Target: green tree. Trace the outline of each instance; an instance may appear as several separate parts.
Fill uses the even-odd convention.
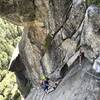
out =
[[[17,43],[20,41],[21,37],[22,29],[23,31],[22,27],[14,25],[8,21],[4,20],[5,19],[0,18],[0,100],[21,100],[22,98],[20,93],[18,89],[18,86],[16,81],[16,77],[14,73],[8,71],[8,67],[11,57],[13,51]]]
[[[87,0],[87,4],[89,5],[93,4],[100,7],[100,0]]]

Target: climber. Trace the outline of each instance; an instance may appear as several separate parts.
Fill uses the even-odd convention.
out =
[[[46,92],[47,94],[49,86],[49,82],[47,78],[46,80],[42,80],[41,85],[41,86],[45,93]]]
[[[42,75],[39,83],[41,88],[47,93],[49,86],[49,78],[48,78],[43,75]]]
[[[56,82],[55,82],[51,80],[47,77],[46,77],[43,75],[42,74],[39,81],[39,85],[41,89],[43,89],[46,94],[47,94],[55,90],[57,87],[59,83],[58,81]]]
[[[46,80],[44,80],[44,88],[43,88],[46,93],[49,93],[55,90],[58,85],[58,83],[56,83],[52,82],[55,83],[50,85],[50,81],[52,81],[48,79],[50,78],[46,78]],[[49,92],[47,91],[50,90]]]
[[[49,85],[49,81],[48,77],[45,81],[44,79],[44,91],[47,92],[48,92]]]

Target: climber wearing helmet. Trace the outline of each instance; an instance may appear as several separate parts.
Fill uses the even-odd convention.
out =
[[[42,76],[40,82],[40,87],[47,93],[48,92],[49,84],[49,78],[47,78],[44,76]]]
[[[47,77],[45,81],[44,79],[44,88],[43,88],[45,92],[48,92],[49,84],[49,79]]]

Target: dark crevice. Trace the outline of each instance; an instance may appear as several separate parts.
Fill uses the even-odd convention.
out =
[[[68,71],[68,65],[66,63],[62,68],[60,72],[60,73],[61,78],[63,78],[66,74]]]
[[[71,10],[73,3],[71,3],[69,8],[66,13],[66,19],[65,20],[57,31],[54,33],[53,38],[53,40],[56,35],[61,29],[66,22],[69,17],[69,13]]]

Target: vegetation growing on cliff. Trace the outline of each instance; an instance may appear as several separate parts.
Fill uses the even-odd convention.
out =
[[[6,70],[0,70],[0,100],[21,100],[21,96],[19,91],[18,88],[16,81],[16,77],[15,77],[14,73],[10,72]]]
[[[87,0],[88,5],[91,5],[92,4],[100,7],[100,0]]]
[[[21,27],[14,25],[8,21],[4,20],[5,19],[0,18],[0,100],[21,100],[21,95],[18,89],[18,86],[16,81],[16,77],[14,73],[8,71],[8,68],[12,53],[16,45],[20,39],[21,37],[20,38],[22,31],[22,27]]]
[[[8,67],[8,65],[10,61],[12,53],[17,43],[20,39],[20,34],[21,36],[22,31],[21,27],[19,27],[15,25],[14,25],[11,23],[7,21],[0,18],[0,68],[6,69],[4,68]]]

